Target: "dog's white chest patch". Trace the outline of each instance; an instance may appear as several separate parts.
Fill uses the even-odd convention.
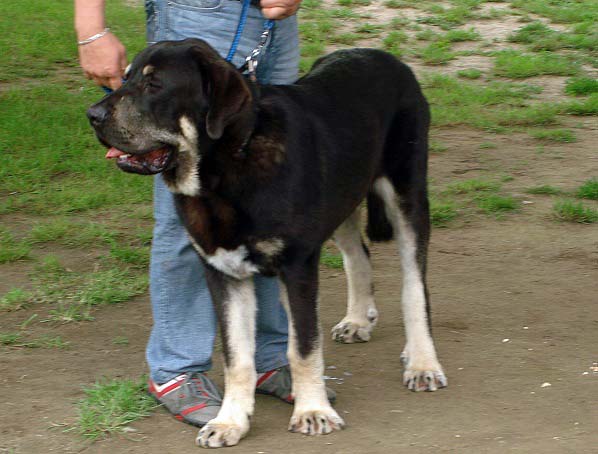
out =
[[[200,255],[213,267],[223,273],[238,279],[242,279],[247,278],[259,271],[256,265],[246,259],[249,253],[247,247],[243,245],[234,250],[229,250],[222,248],[217,248],[214,254],[207,254],[199,244],[192,238],[190,238],[191,242]]]

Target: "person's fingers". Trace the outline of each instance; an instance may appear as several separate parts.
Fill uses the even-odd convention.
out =
[[[262,11],[263,16],[268,19],[277,20],[284,19],[291,16],[295,14],[298,8],[299,7],[284,7],[277,6],[273,7],[263,8]]]
[[[283,19],[291,16],[296,13],[298,9],[300,4],[300,0],[261,0],[260,5],[263,15],[268,19]]]
[[[122,53],[120,56],[119,63],[121,70],[121,78],[124,78],[125,72],[128,65],[128,63],[126,53]]]
[[[120,77],[113,77],[109,79],[108,80],[106,86],[114,90],[118,89],[122,84],[122,76],[118,76]]]
[[[105,77],[94,77],[93,79],[97,86],[108,87],[110,88],[110,79]]]

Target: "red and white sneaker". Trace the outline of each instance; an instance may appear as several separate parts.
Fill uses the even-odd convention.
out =
[[[179,420],[198,427],[202,427],[208,422],[216,417],[222,402],[222,396],[216,385],[203,373],[184,373],[163,384],[159,385],[149,378],[148,393],[152,396]]]
[[[216,384],[203,373],[184,373],[161,385],[159,385],[149,378],[148,385],[148,392],[156,401],[162,405],[179,420],[198,427],[202,427],[217,416],[222,403],[222,395]],[[288,365],[274,370],[259,374],[256,386],[256,393],[271,395],[291,404],[295,402],[292,393],[292,385],[290,369]],[[326,390],[329,401],[334,403],[336,396],[335,392],[327,386]]]

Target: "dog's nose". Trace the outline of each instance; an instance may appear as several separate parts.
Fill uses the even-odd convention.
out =
[[[101,124],[106,118],[108,114],[108,110],[103,106],[97,104],[90,107],[87,111],[87,116],[91,124],[95,126]]]

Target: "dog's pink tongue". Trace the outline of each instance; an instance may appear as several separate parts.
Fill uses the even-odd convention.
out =
[[[127,153],[125,153],[113,147],[109,149],[105,156],[106,159],[112,159],[117,158],[120,156],[121,156]]]

